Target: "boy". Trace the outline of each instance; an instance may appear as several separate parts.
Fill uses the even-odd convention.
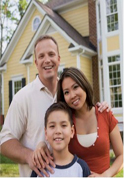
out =
[[[72,114],[70,109],[65,103],[61,102],[57,103],[55,103],[49,107],[46,113],[45,118],[45,135],[46,139],[49,143],[52,148],[53,156],[56,166],[54,169],[54,174],[49,173],[50,177],[87,177],[90,175],[90,171],[88,166],[85,161],[84,161],[76,156],[71,154],[68,149],[68,145],[70,141],[71,138],[73,138],[74,132],[74,128],[72,118]],[[37,177],[37,175],[33,170],[31,176],[32,177]]]

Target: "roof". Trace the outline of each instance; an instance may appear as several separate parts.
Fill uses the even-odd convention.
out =
[[[61,13],[61,10],[67,10],[71,7],[75,7],[76,6],[81,5],[86,2],[88,1],[86,0],[52,0],[48,1],[48,3],[44,4],[53,10],[56,11],[60,11]]]
[[[62,33],[61,34],[66,36],[69,40],[70,44],[69,49],[71,48],[76,49],[74,48],[78,45],[87,49],[95,53],[94,46],[90,44],[89,39],[88,37],[84,37],[73,27],[56,11],[58,10],[52,10],[55,9],[68,5],[71,3],[74,6],[75,3],[85,2],[87,0],[57,0],[52,0],[48,3],[47,4],[43,4],[37,0],[32,0],[27,9],[16,30],[11,40],[4,53],[0,62],[1,66],[2,65],[8,61],[10,56],[12,53],[20,37],[23,32],[25,27],[33,12],[34,8],[37,8],[44,16],[43,20],[41,23],[42,28],[44,28],[44,26],[47,20],[50,21],[51,18],[51,22],[50,23],[55,26],[56,23],[57,30],[62,31]],[[37,36],[37,32],[33,35],[36,36]],[[31,40],[35,38],[33,36],[33,38]],[[27,47],[26,51],[28,49]],[[30,43],[29,46],[31,43],[30,41]]]
[[[52,1],[48,1],[45,5],[46,5],[50,8],[53,9],[61,6],[71,2],[74,2],[76,0],[50,0]]]
[[[80,45],[82,45],[90,49],[94,50],[90,45],[89,40],[87,40],[87,38],[82,36],[77,30],[73,27],[64,19],[63,18],[63,17],[56,12],[51,9],[45,5],[40,2],[36,0],[35,0],[39,5],[39,6],[45,10],[46,14],[47,15],[62,29],[69,35],[67,36],[70,36],[74,41]],[[57,0],[57,2],[54,0],[51,1],[52,5],[54,1],[57,3],[55,4],[59,4],[59,5],[63,3],[63,0],[59,0],[59,3]],[[66,0],[64,0],[64,2],[69,2]],[[75,1],[73,0],[68,0],[71,1]]]

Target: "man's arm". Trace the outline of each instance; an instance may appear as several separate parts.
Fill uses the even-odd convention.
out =
[[[31,157],[32,159],[32,155],[33,151],[30,149],[25,147],[16,139],[11,139],[5,142],[1,145],[1,154],[2,154],[7,157],[18,163],[25,164],[27,163],[28,165],[30,161]]]
[[[33,154],[33,150],[30,149],[25,147],[16,139],[11,139],[5,142],[1,145],[1,154],[2,154],[7,157],[16,162],[22,164],[28,164],[30,168],[36,172],[38,176],[42,177],[41,173],[39,171],[35,165],[33,163],[32,158]]]

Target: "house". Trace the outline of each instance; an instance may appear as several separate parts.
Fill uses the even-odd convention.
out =
[[[123,62],[123,43],[122,41],[123,31],[121,27],[122,17],[122,8],[123,0],[73,0],[52,0],[45,4],[43,4],[37,0],[32,0],[29,5],[14,34],[4,53],[0,62],[0,72],[2,75],[2,115],[6,116],[7,111],[15,93],[35,78],[37,74],[37,70],[34,61],[34,44],[36,40],[40,35],[47,34],[53,36],[58,42],[60,51],[61,61],[58,74],[62,72],[63,68],[73,66],[81,69],[85,74],[93,87],[95,104],[98,101],[106,101],[113,107],[113,111],[119,122],[119,127],[122,132],[123,114],[123,92],[122,94],[123,84],[122,66]]]

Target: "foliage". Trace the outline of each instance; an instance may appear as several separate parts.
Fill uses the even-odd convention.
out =
[[[1,51],[0,52],[0,56],[2,56],[3,50],[4,50],[12,35],[20,19],[23,15],[27,6],[27,1],[25,0],[2,0],[0,3],[0,32],[1,30],[0,39],[1,42],[0,47]]]

